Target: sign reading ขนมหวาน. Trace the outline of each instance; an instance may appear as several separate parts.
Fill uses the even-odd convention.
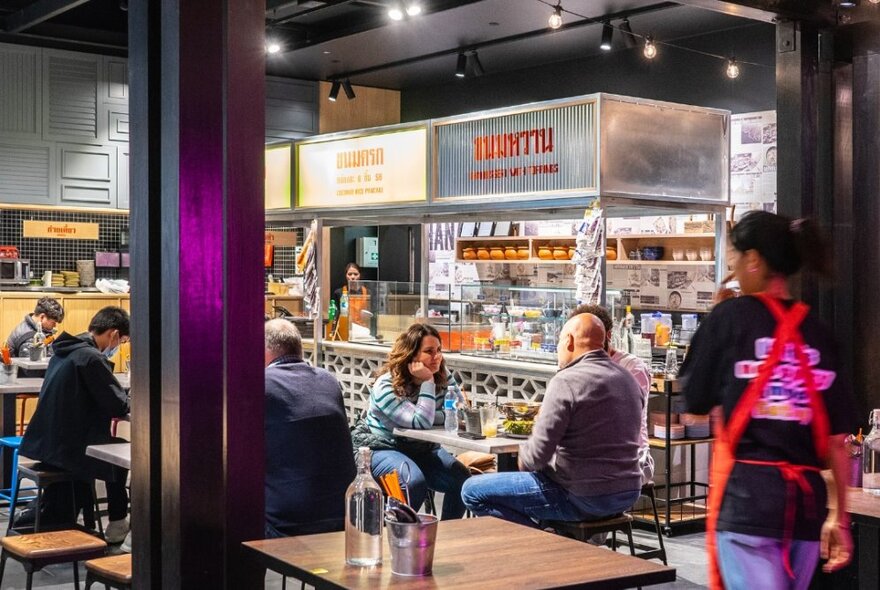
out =
[[[22,234],[24,238],[72,239],[85,240],[99,240],[99,223],[76,222],[40,221],[28,220],[23,221]]]
[[[419,128],[386,132],[376,135],[298,144],[296,148],[297,191],[296,208],[329,207],[352,208],[364,205],[375,205],[425,201],[427,197],[427,129]]]

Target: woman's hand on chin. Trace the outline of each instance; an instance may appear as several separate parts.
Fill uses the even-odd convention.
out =
[[[409,371],[417,385],[419,385],[423,382],[433,380],[433,372],[420,361],[413,361],[408,366]]]

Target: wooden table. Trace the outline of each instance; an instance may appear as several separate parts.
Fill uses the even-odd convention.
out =
[[[130,469],[131,459],[131,443],[111,443],[100,445],[91,445],[86,447],[86,455],[112,464],[126,469]]]
[[[12,358],[12,363],[21,368],[30,371],[44,371],[48,368],[49,359],[42,359],[38,361],[33,361],[28,358]]]
[[[476,440],[461,437],[454,433],[447,433],[443,427],[422,430],[395,428],[393,432],[395,436],[399,436],[417,440],[437,443],[446,446],[498,455],[498,471],[517,471],[517,456],[519,449],[526,441],[522,439],[513,439],[502,437],[488,437],[484,439]]]
[[[877,590],[880,579],[880,497],[865,493],[861,488],[849,488],[847,499],[847,506],[852,520],[857,526],[857,548],[859,588]]]
[[[265,568],[302,580],[318,589],[361,589],[392,588],[404,590],[443,589],[480,589],[629,588],[675,581],[675,569],[531,528],[488,517],[439,522],[432,577],[408,577],[393,575],[390,568],[390,554],[387,539],[383,539],[383,565],[370,568],[347,566],[344,562],[344,532],[255,541],[243,543],[246,554]]]

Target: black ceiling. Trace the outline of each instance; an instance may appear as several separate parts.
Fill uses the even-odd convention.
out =
[[[281,39],[283,51],[267,57],[267,73],[317,81],[346,76],[356,84],[399,89],[436,84],[440,76],[448,77],[454,71],[458,50],[477,49],[483,66],[488,73],[504,72],[597,54],[602,26],[591,21],[611,18],[617,27],[627,15],[636,35],[651,34],[660,41],[677,41],[726,29],[752,27],[755,21],[705,8],[745,4],[749,8],[732,12],[770,20],[758,5],[779,6],[795,0],[746,0],[736,3],[724,3],[713,0],[679,0],[682,5],[656,0],[564,0],[564,26],[552,32],[546,24],[554,3],[547,0],[418,0],[424,11],[418,16],[391,22],[386,11],[393,0],[267,0],[267,37]],[[0,42],[31,44],[110,54],[127,53],[127,0],[0,0]],[[831,0],[799,0],[794,6],[826,4]],[[614,49],[624,48],[623,36],[617,32]]]

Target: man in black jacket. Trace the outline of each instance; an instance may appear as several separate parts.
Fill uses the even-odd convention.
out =
[[[21,323],[12,330],[7,339],[7,343],[12,357],[28,357],[34,342],[34,337],[39,332],[43,337],[40,342],[48,335],[54,334],[56,324],[62,322],[64,317],[64,310],[56,299],[49,297],[42,297],[37,303],[33,313],[25,316]]]
[[[109,360],[121,344],[129,340],[129,314],[120,307],[104,307],[92,318],[87,332],[75,337],[63,331],[53,344],[54,354],[50,360],[39,397],[39,403],[26,431],[20,449],[21,455],[73,473],[81,480],[77,486],[77,506],[91,507],[91,480],[100,479],[106,482],[110,524],[105,532],[108,542],[122,542],[128,531],[128,500],[125,488],[127,471],[85,455],[86,446],[113,442],[110,432],[111,418],[126,416],[129,412],[129,397],[113,374],[113,365]],[[67,484],[58,484],[58,490],[49,490],[44,498],[52,515],[56,506],[60,516],[70,501],[57,498]]]

